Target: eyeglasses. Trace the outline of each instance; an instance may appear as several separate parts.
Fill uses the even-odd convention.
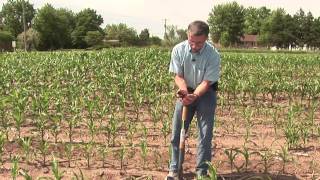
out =
[[[190,41],[188,41],[191,46],[194,46],[192,45],[197,46],[202,46],[205,42],[206,41],[201,42],[203,41],[199,42],[195,42],[188,40]]]

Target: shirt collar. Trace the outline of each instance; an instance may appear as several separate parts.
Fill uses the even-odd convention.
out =
[[[200,51],[195,54],[202,54],[202,53],[207,45],[207,42],[205,42],[203,46],[200,50]],[[188,45],[187,48],[188,46],[188,51],[191,52],[191,47],[189,43],[188,44],[188,40],[186,40]]]

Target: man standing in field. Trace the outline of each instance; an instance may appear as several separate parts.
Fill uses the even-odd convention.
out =
[[[194,21],[188,25],[188,40],[180,43],[175,46],[172,51],[169,71],[175,74],[174,80],[178,88],[178,93],[180,97],[176,103],[173,119],[172,135],[171,139],[172,151],[171,161],[167,178],[176,179],[178,175],[178,164],[180,133],[182,121],[181,119],[183,106],[187,106],[188,112],[185,124],[185,129],[187,130],[196,111],[198,131],[198,140],[197,159],[196,170],[197,176],[207,176],[208,165],[205,163],[211,161],[212,143],[214,120],[214,116],[217,98],[217,83],[219,79],[220,67],[220,56],[216,49],[212,45],[207,42],[209,31],[208,25],[202,21]]]

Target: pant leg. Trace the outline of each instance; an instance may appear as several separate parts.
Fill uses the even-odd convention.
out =
[[[180,138],[180,134],[182,122],[182,110],[183,106],[181,101],[179,100],[177,100],[173,117],[172,122],[172,126],[171,145],[171,150],[172,154],[171,155],[170,168],[169,166],[170,171],[177,171],[178,169],[179,149]],[[195,106],[194,108],[191,104],[189,107],[188,105],[188,112],[185,126],[188,127],[194,115],[195,111]]]
[[[216,105],[217,97],[217,93],[211,89],[209,89],[205,94],[198,99],[196,107],[197,114],[198,134],[198,140],[197,159],[197,163],[196,170],[198,175],[206,175],[207,173],[208,166],[206,163],[207,161],[211,162],[212,144],[213,133],[214,119]]]

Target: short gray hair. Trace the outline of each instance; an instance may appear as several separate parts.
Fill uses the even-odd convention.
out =
[[[196,21],[194,21],[189,24],[188,28],[188,32],[189,32],[193,35],[197,36],[204,35],[208,36],[209,32],[209,28],[208,24],[202,21],[198,20]]]

